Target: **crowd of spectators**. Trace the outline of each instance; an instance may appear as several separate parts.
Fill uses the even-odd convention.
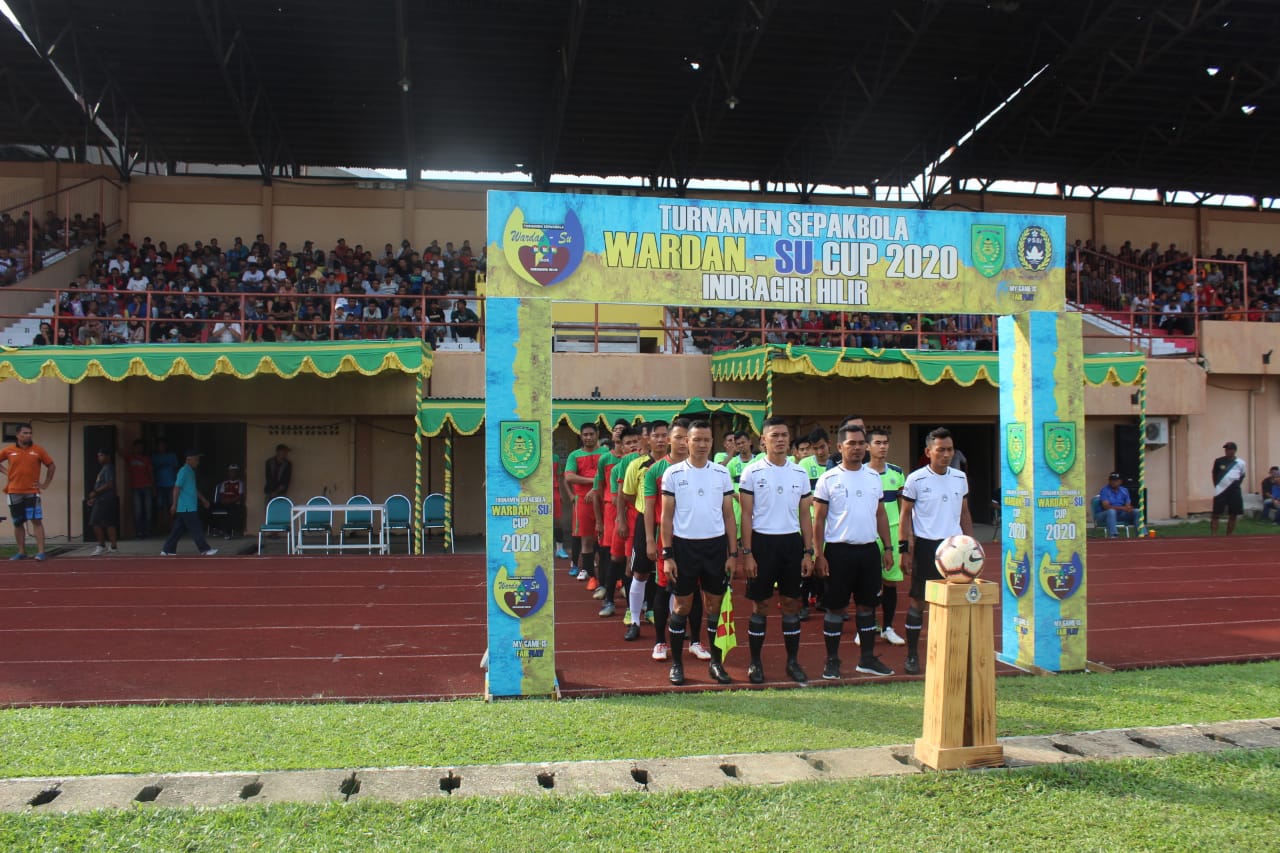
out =
[[[1092,241],[1077,241],[1069,262],[1069,290],[1074,287],[1079,302],[1113,312],[1132,312],[1135,326],[1177,334],[1193,334],[1197,320],[1224,321],[1280,322],[1280,287],[1276,286],[1280,270],[1280,257],[1267,250],[1260,251],[1243,248],[1235,255],[1218,248],[1214,254],[1198,261],[1172,243],[1163,249],[1157,242],[1140,251],[1127,242],[1116,253],[1103,246],[1095,248]]]
[[[99,240],[104,233],[100,216],[96,213],[87,218],[77,212],[68,220],[49,210],[43,219],[38,217],[33,220],[29,209],[15,217],[9,212],[0,212],[0,286],[12,285],[29,274],[41,270],[54,255]]]
[[[33,343],[66,345],[160,342],[286,341],[421,338],[436,346],[443,338],[477,339],[483,322],[461,294],[471,294],[486,265],[486,249],[433,241],[419,252],[406,240],[375,253],[341,239],[327,252],[308,241],[296,250],[282,242],[273,248],[260,235],[248,245],[239,237],[225,249],[214,239],[169,247],[145,237],[138,245],[126,233],[111,246],[100,238],[98,217],[60,220],[52,212],[38,228],[25,219],[0,218],[0,282],[21,273],[12,253],[33,233],[45,249],[73,241],[98,241],[89,269],[61,293],[56,321],[44,324]],[[1115,252],[1078,240],[1068,255],[1068,298],[1108,312],[1129,314],[1133,325],[1170,334],[1192,334],[1197,320],[1280,321],[1280,256],[1267,251],[1218,252],[1199,262],[1173,244],[1138,250],[1128,241]],[[808,310],[689,308],[669,310],[672,334],[688,349],[711,352],[763,344],[968,351],[991,351],[997,346],[993,315],[889,314]]]
[[[34,344],[113,344],[120,343],[282,341],[423,338],[434,346],[444,335],[474,339],[479,335],[480,319],[459,294],[474,292],[477,277],[485,271],[485,248],[474,254],[469,241],[441,246],[435,240],[419,252],[405,239],[397,249],[389,242],[378,255],[340,239],[328,252],[308,241],[297,251],[282,242],[272,249],[260,235],[249,245],[239,238],[225,249],[214,239],[169,247],[145,237],[138,245],[125,233],[112,248],[100,242],[87,272],[61,292],[54,322],[43,325]]]
[[[671,311],[672,321],[680,335],[699,351],[705,353],[764,344],[785,344],[824,347],[896,348],[961,351],[989,351],[995,348],[995,317],[988,315],[937,315],[823,311],[798,309],[786,310],[733,309],[694,307]]]

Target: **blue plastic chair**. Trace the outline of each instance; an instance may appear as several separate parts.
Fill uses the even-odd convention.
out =
[[[261,555],[262,551],[264,534],[282,533],[286,534],[286,553],[292,553],[292,543],[291,512],[293,508],[293,503],[288,497],[278,496],[271,499],[267,506],[264,523],[259,527],[258,542],[258,554]]]
[[[406,536],[407,553],[412,551],[412,505],[409,499],[401,494],[396,494],[387,498],[384,504],[385,508],[383,518],[386,540],[390,549],[391,535],[397,531],[403,531]]]
[[[345,534],[350,533],[363,533],[367,535],[370,554],[373,549],[372,539],[373,523],[373,510],[348,510],[345,515],[344,522],[339,530],[340,536],[340,545],[345,545]],[[346,502],[348,504],[370,506],[373,502],[365,495],[355,495]]]
[[[423,518],[422,523],[424,534],[437,529],[447,533],[451,553],[456,551],[453,532],[445,520],[445,500],[443,495],[439,493],[433,493],[426,496],[423,502],[422,513]]]
[[[322,496],[316,496],[307,501],[306,507],[322,507],[326,509],[307,510],[304,515],[298,534],[298,545],[303,545],[306,533],[324,533],[326,549],[330,543],[332,531],[332,510],[327,509],[333,505],[329,498]]]

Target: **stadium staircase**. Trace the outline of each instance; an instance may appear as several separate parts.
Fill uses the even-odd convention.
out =
[[[1197,342],[1195,337],[1167,334],[1160,330],[1145,329],[1133,323],[1131,311],[1110,310],[1100,304],[1092,303],[1080,304],[1068,301],[1068,309],[1081,312],[1085,323],[1097,330],[1132,342],[1135,347],[1150,356],[1191,357],[1197,355]]]

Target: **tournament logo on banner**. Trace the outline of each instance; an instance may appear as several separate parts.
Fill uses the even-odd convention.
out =
[[[1006,440],[1005,447],[1007,464],[1011,472],[1016,475],[1020,474],[1025,466],[1027,446],[1026,437],[1026,425],[1020,422],[1006,423]]]
[[[1065,562],[1052,562],[1046,554],[1041,562],[1039,574],[1041,586],[1046,593],[1059,601],[1063,601],[1074,595],[1080,589],[1084,576],[1084,565],[1079,553],[1072,552],[1070,559]]]
[[[1030,564],[1029,555],[1025,553],[1017,556],[1011,551],[1005,555],[1005,578],[1008,589],[1017,597],[1022,597],[1027,591],[1030,586]]]
[[[1060,475],[1066,473],[1073,465],[1076,459],[1076,423],[1051,421],[1044,424],[1044,459],[1049,469]]]
[[[501,610],[516,619],[524,619],[535,614],[541,609],[548,599],[548,579],[544,568],[539,564],[532,576],[512,576],[506,566],[502,566],[496,574],[493,583],[493,593],[495,601]]]
[[[1053,255],[1053,248],[1052,241],[1048,233],[1042,226],[1033,225],[1024,229],[1019,238],[1017,246],[1017,252],[1020,264],[1024,268],[1037,273],[1048,269],[1051,264]]]
[[[560,223],[527,223],[522,208],[516,207],[508,217],[503,237],[503,249],[507,262],[515,273],[529,282],[542,286],[549,286],[565,280],[574,272],[582,258],[584,243],[582,229],[578,218],[572,210],[566,209]]]
[[[501,421],[501,461],[505,470],[517,479],[525,479],[537,469],[540,459],[541,427],[536,421]]]
[[[972,226],[971,231],[973,264],[976,270],[988,278],[993,278],[1001,272],[1004,266],[1005,252],[1005,226],[1001,225],[982,224]]]

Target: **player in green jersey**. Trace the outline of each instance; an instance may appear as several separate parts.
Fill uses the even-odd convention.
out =
[[[881,549],[889,548],[894,556],[893,566],[882,573],[882,588],[880,597],[883,619],[880,628],[881,636],[892,645],[905,645],[905,640],[892,628],[897,606],[897,583],[904,579],[897,545],[899,528],[901,491],[905,481],[905,473],[902,468],[887,462],[890,445],[889,431],[879,428],[872,428],[868,434],[870,441],[870,461],[868,467],[880,475],[884,495],[883,502],[890,528],[890,539],[888,543],[881,543]]]

